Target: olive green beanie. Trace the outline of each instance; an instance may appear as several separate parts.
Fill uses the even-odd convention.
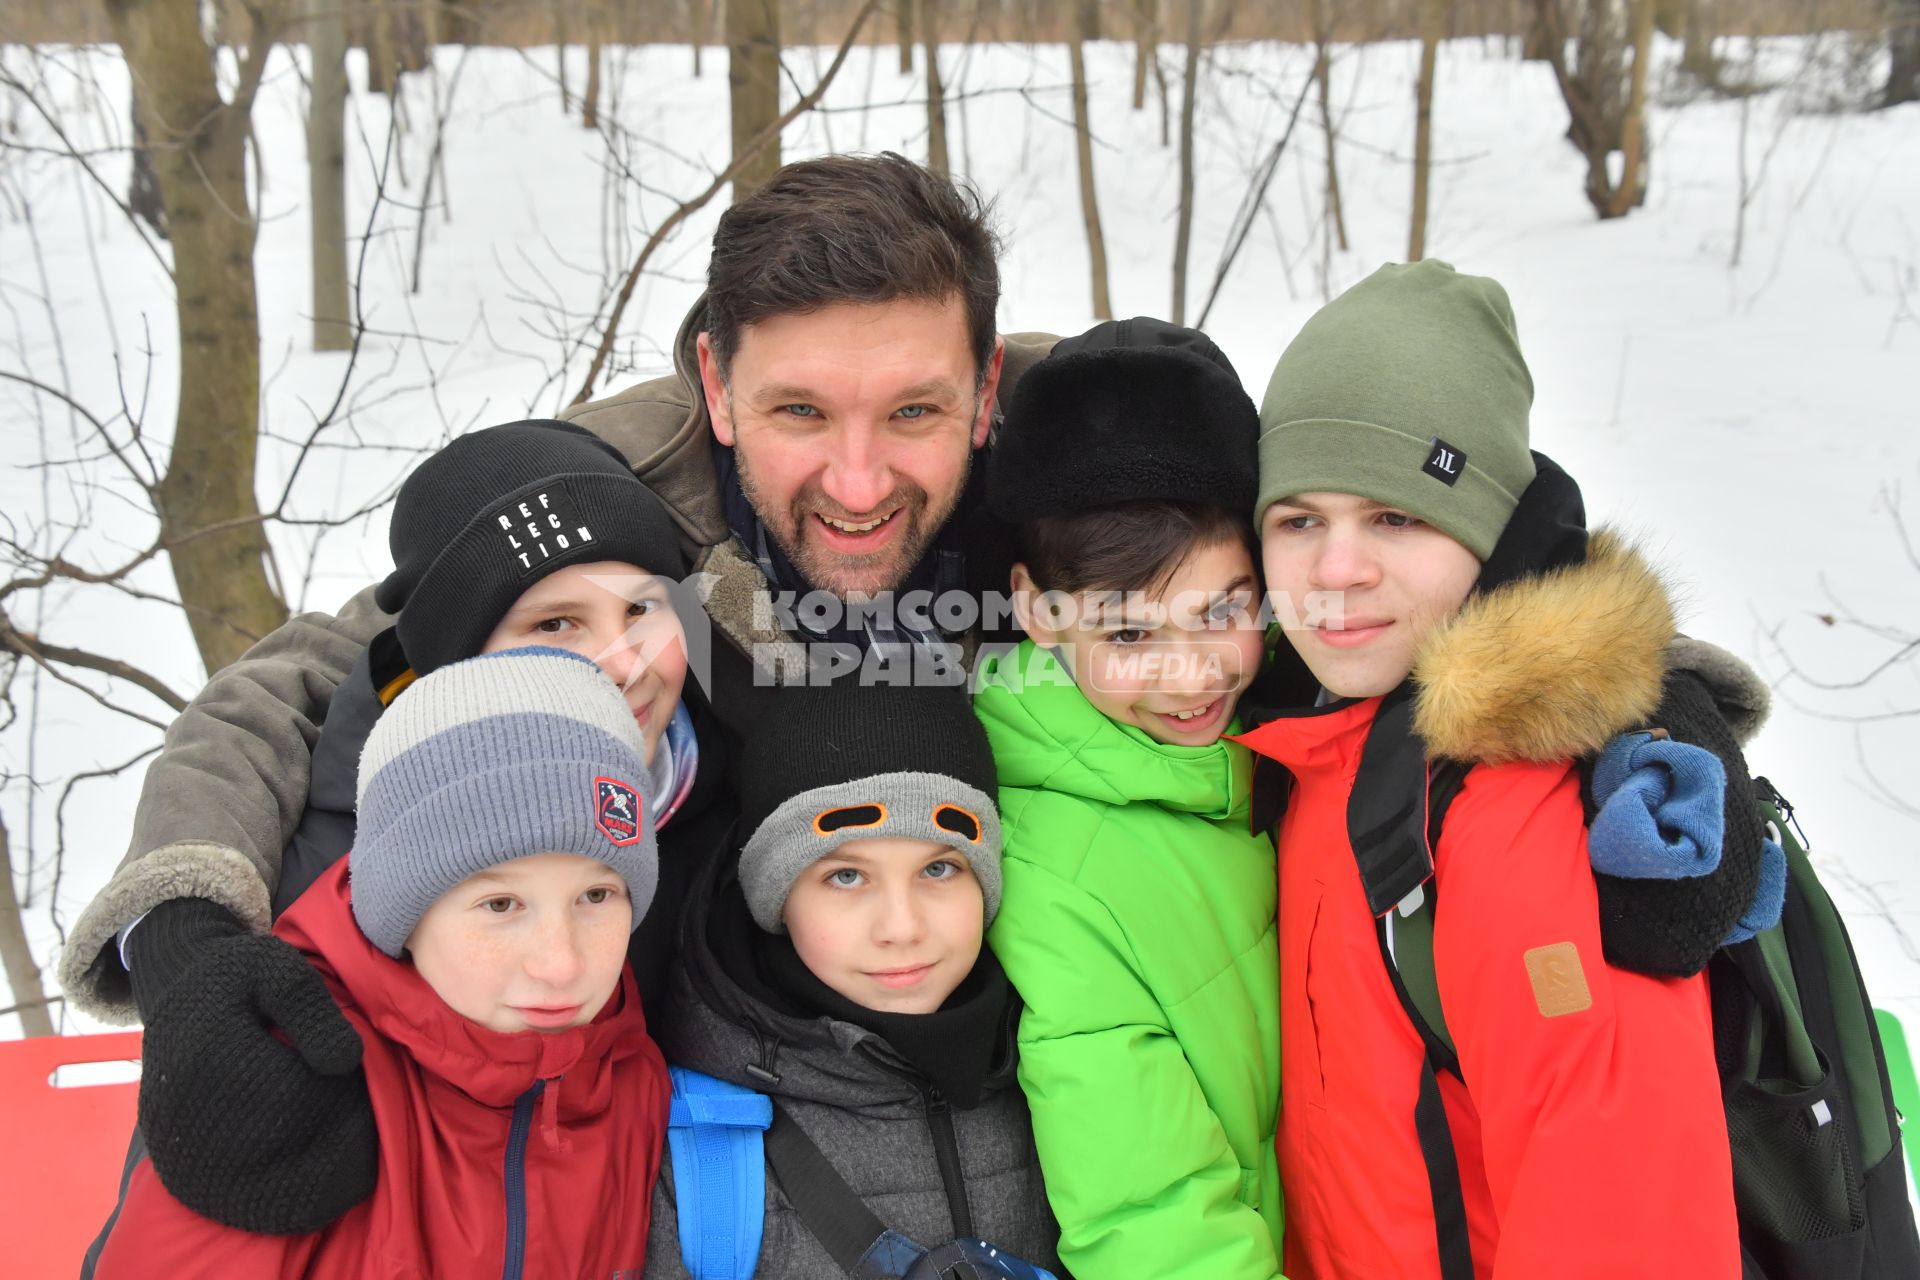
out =
[[[1535,472],[1527,429],[1533,384],[1518,344],[1513,311],[1503,287],[1489,278],[1460,274],[1443,261],[1384,266],[1315,314],[1280,357],[1262,403],[1256,526],[1274,501],[1311,491],[1352,494],[1401,509],[1439,528],[1485,561]]]

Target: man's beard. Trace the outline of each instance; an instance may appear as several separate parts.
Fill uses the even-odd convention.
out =
[[[834,553],[806,534],[821,513],[843,519],[848,514],[822,492],[817,481],[811,481],[795,495],[784,511],[773,511],[761,491],[745,456],[736,451],[736,465],[743,492],[766,528],[769,537],[808,584],[845,599],[856,593],[875,594],[898,589],[928,550],[957,507],[965,488],[972,455],[969,450],[949,500],[936,512],[925,488],[904,479],[874,509],[894,509],[891,521],[903,522],[885,548],[867,555]]]

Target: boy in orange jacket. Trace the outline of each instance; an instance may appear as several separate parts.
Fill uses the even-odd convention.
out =
[[[1651,978],[1607,963],[1575,759],[1642,725],[1660,699],[1664,651],[1675,630],[1671,603],[1651,567],[1606,533],[1586,540],[1576,492],[1547,537],[1516,548],[1501,537],[1537,470],[1527,442],[1532,386],[1501,286],[1432,261],[1383,269],[1320,311],[1282,355],[1263,404],[1257,518],[1267,580],[1300,681],[1291,705],[1241,740],[1286,770],[1291,786],[1278,827],[1283,1092],[1278,1150],[1288,1209],[1285,1268],[1292,1280],[1445,1280],[1665,1276],[1732,1280],[1741,1273],[1731,1173],[1705,978]],[[1425,757],[1471,763],[1430,858],[1418,833],[1418,883],[1398,905],[1368,901],[1354,850],[1368,848],[1382,810],[1425,827]],[[1456,1059],[1443,1071],[1403,1007],[1385,957],[1396,920],[1433,896],[1432,963]],[[1370,795],[1394,735],[1413,748],[1414,771],[1378,806]]]

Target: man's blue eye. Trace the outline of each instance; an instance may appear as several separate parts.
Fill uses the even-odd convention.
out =
[[[909,405],[901,408],[898,412],[899,416],[911,420],[916,420],[933,412],[929,406],[921,405]]]
[[[813,417],[818,416],[818,410],[813,406],[805,404],[791,404],[782,406],[780,412],[797,417]]]

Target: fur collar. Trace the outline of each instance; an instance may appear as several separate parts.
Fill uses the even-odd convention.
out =
[[[1660,703],[1667,648],[1676,631],[1673,603],[1665,583],[1642,554],[1612,531],[1594,533],[1585,561],[1472,596],[1454,617],[1428,637],[1416,655],[1412,675],[1418,687],[1414,726],[1434,755],[1474,762],[1546,761],[1595,754],[1614,736],[1645,724]]]

